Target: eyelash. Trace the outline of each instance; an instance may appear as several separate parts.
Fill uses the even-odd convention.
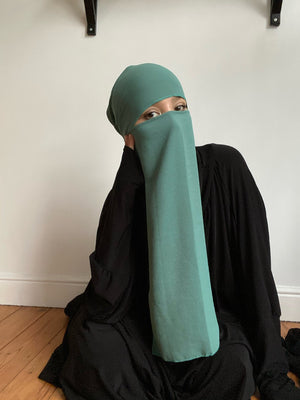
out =
[[[183,110],[186,110],[187,109],[187,105],[185,104],[180,104],[176,106],[175,109],[179,107],[183,107]]]
[[[150,111],[150,112],[144,115],[145,120],[146,119],[150,119],[154,117],[150,115],[152,114],[155,113],[158,113],[155,111]]]
[[[175,107],[175,111],[182,111],[187,109],[188,108],[186,104],[179,104]],[[155,117],[151,116],[152,115],[150,114],[157,113],[156,111],[155,111],[151,111],[143,115],[144,119],[150,119]],[[179,107],[182,107],[182,110],[178,110]]]

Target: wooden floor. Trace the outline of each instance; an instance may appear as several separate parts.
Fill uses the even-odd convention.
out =
[[[61,390],[37,378],[38,375],[48,360],[51,354],[57,346],[61,343],[67,322],[67,317],[63,314],[63,309],[53,308],[24,307],[12,306],[0,306],[0,400],[62,400],[64,397]],[[285,337],[289,329],[295,327],[300,328],[300,323],[281,322],[282,336]],[[293,374],[289,372],[289,376],[299,385],[297,377]],[[252,400],[258,399],[260,397],[252,396]]]

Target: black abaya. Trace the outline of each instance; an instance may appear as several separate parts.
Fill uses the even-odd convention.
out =
[[[39,377],[62,388],[68,400],[127,400],[140,399],[174,400],[178,399],[201,400],[225,399],[248,400],[255,390],[255,384],[263,372],[273,367],[288,373],[288,364],[282,349],[280,333],[280,307],[271,268],[268,228],[264,204],[260,193],[243,157],[234,147],[217,144],[207,144],[196,148],[209,267],[214,302],[220,329],[220,347],[216,355],[178,363],[165,361],[151,353],[152,335],[148,302],[148,263],[144,177],[136,152],[124,145],[122,159],[113,186],[104,203],[98,227],[95,251],[90,255],[91,279],[84,293],[69,303],[65,310],[70,319],[63,343],[54,353]]]

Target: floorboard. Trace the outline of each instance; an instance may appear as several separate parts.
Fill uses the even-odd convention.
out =
[[[28,399],[41,400],[50,399],[56,388],[48,383],[37,378],[37,377],[45,364],[45,360],[47,360],[51,354],[61,342],[63,334],[63,329],[56,336],[52,338],[38,355],[30,361],[6,387],[2,392],[4,396],[5,400]]]
[[[28,328],[24,330],[7,344],[0,352],[0,392],[4,389],[8,382],[12,381],[16,375],[44,349],[52,338],[65,327],[67,321],[65,316],[60,309],[52,309],[47,311],[38,319],[33,322]]]
[[[6,318],[10,315],[15,312],[19,309],[20,309],[20,306],[9,306],[3,305],[1,306],[0,307],[0,321],[1,321]]]
[[[0,322],[0,336],[1,340],[0,345],[0,350],[6,346],[10,341],[20,334],[38,319],[44,315],[49,309],[48,308],[32,307],[20,307],[19,309],[12,313],[1,321]]]

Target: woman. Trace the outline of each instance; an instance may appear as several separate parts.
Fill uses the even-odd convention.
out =
[[[84,293],[69,303],[65,310],[70,319],[62,345],[58,347],[39,377],[61,387],[68,400],[199,399],[249,400],[257,384],[263,400],[300,400],[300,392],[287,376],[288,364],[281,345],[280,328],[280,306],[271,270],[268,230],[264,202],[242,155],[234,147],[217,144],[195,146],[192,125],[185,96],[180,83],[174,74],[162,66],[150,63],[127,67],[115,82],[106,115],[125,141],[122,158],[114,183],[103,205],[97,234],[95,251],[90,255],[91,279]]]

